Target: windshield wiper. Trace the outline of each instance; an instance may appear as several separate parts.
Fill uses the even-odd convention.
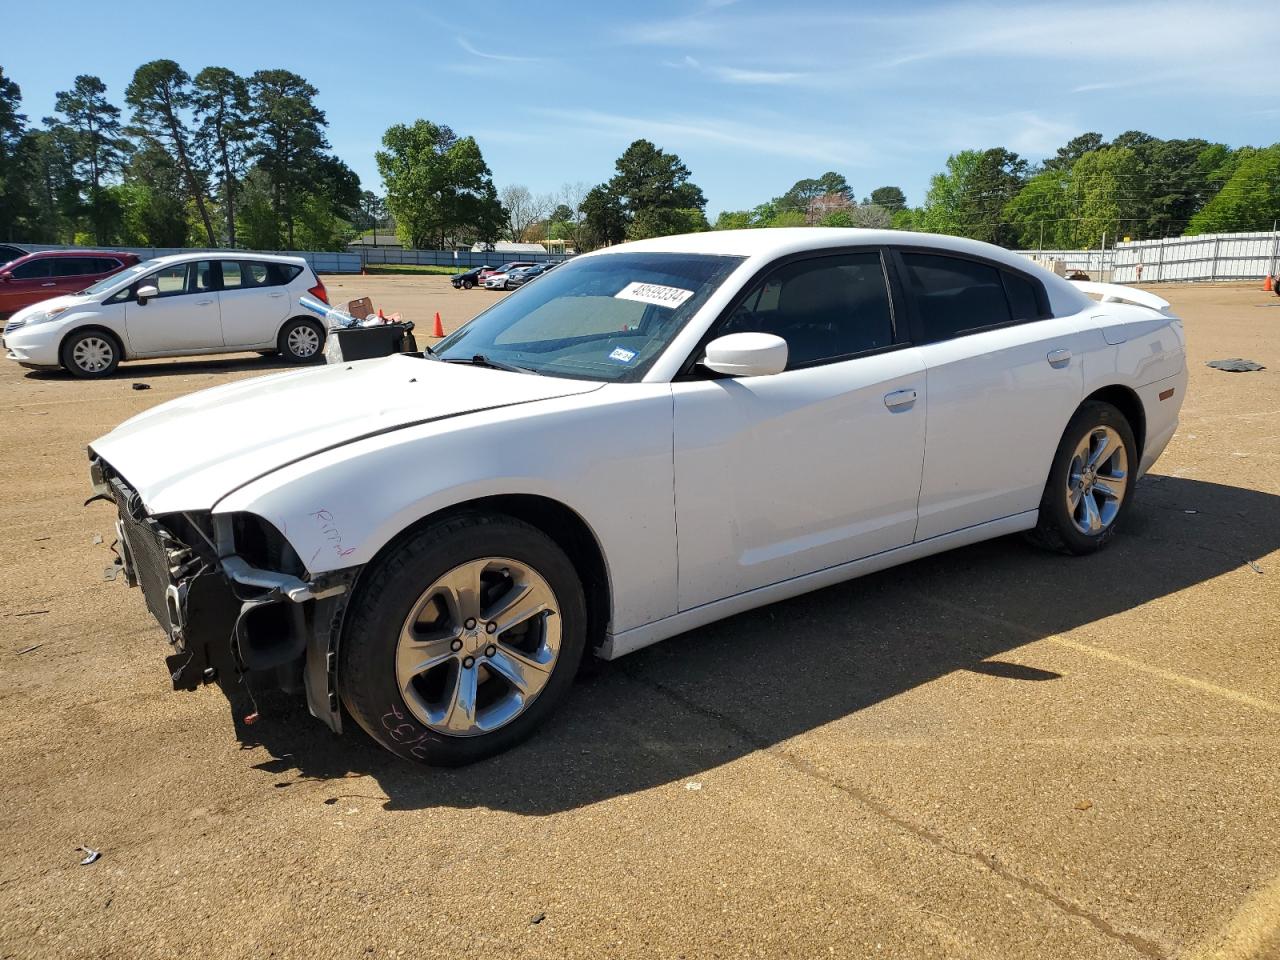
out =
[[[522,366],[499,360],[478,353],[469,358],[439,358],[446,362],[455,363],[465,363],[510,372],[539,374],[538,370],[528,367]]]

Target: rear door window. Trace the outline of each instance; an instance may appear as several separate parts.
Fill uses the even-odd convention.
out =
[[[1013,319],[999,269],[990,265],[958,257],[903,251],[902,257],[914,295],[915,303],[923,330],[923,343],[950,339],[968,332],[1007,323]]]

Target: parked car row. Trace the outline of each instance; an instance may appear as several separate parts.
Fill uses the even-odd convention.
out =
[[[451,278],[451,283],[455,289],[471,289],[481,285],[487,289],[513,289],[530,279],[554,268],[559,262],[536,263],[531,261],[512,261],[497,267],[486,265],[474,268]],[[511,278],[512,282],[508,283],[507,278]]]
[[[326,329],[298,300],[305,294],[328,303],[327,291],[302,257],[198,252],[166,256],[144,261],[131,254],[84,251],[48,251],[21,258],[0,269],[0,300],[3,310],[18,308],[7,320],[0,343],[8,358],[33,369],[63,367],[77,377],[96,378],[111,375],[121,360],[244,351],[276,352],[289,361],[302,363],[320,357]]]

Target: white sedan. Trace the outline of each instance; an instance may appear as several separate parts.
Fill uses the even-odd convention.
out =
[[[311,711],[338,731],[342,707],[382,745],[408,759],[452,765],[492,754],[528,736],[562,700],[585,654],[611,659],[726,616],[960,545],[1024,530],[1050,548],[1081,555],[1102,548],[1125,520],[1137,480],[1158,458],[1174,432],[1187,378],[1182,325],[1159,297],[1119,286],[1071,284],[996,246],[941,236],[836,228],[701,233],[630,243],[576,258],[496,304],[425,354],[396,356],[230,384],[157,406],[91,444],[94,489],[117,507],[124,578],[139,584],[172,645],[167,665],[178,689],[218,681],[237,709],[250,714],[254,687],[304,688]]]
[[[165,256],[143,262],[104,279],[78,293],[45,300],[12,314],[4,328],[3,345],[8,358],[31,368],[64,368],[77,377],[96,378],[112,375],[121,360],[246,351],[275,352],[294,363],[318,359],[326,335],[323,325],[298,300],[307,295],[327,301],[326,291],[304,258],[299,257],[205,252]]]

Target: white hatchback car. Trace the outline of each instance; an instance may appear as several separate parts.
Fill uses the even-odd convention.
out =
[[[317,359],[324,344],[325,327],[297,301],[304,294],[327,301],[326,290],[303,257],[204,252],[167,256],[146,261],[111,276],[78,293],[43,301],[12,314],[4,328],[3,343],[8,358],[35,369],[62,367],[78,377],[105,377],[113,373],[121,360],[245,351],[278,352],[287,360],[301,363]]]
[[[137,583],[172,644],[167,664],[176,689],[215,681],[248,714],[255,686],[304,687],[311,711],[338,731],[343,708],[380,743],[405,758],[452,765],[490,754],[526,737],[563,698],[585,653],[609,659],[735,613],[940,551],[1023,530],[1055,550],[1086,554],[1105,545],[1130,508],[1136,483],[1172,438],[1187,378],[1181,323],[1155,295],[1119,286],[1071,284],[996,246],[936,235],[815,228],[713,232],[628,243],[576,258],[497,303],[429,351],[233,383],[165,403],[128,421],[90,446],[95,492],[116,505],[124,577]]]

